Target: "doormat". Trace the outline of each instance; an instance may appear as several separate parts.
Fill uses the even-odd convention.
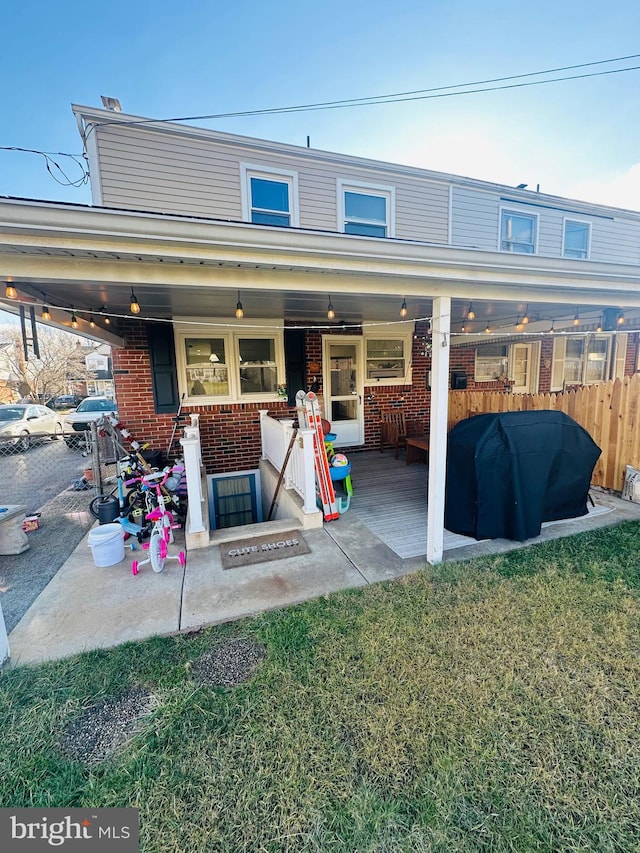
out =
[[[299,531],[290,531],[284,533],[253,537],[224,543],[219,546],[223,569],[228,569],[262,563],[310,553],[310,548]]]

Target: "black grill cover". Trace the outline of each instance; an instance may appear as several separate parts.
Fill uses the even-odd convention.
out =
[[[528,411],[479,415],[463,420],[452,429],[448,436],[447,477],[445,501],[445,527],[450,531],[480,539],[504,538],[521,541],[540,535],[542,522],[582,516],[587,513],[588,492],[593,470],[601,451],[586,431],[569,416],[557,411]]]

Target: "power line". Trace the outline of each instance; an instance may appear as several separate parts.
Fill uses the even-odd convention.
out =
[[[640,70],[640,66],[634,66],[560,77],[543,80],[531,80],[520,83],[507,82],[531,77],[596,66],[640,58],[640,53],[620,57],[520,74],[444,86],[374,96],[261,109],[202,115],[177,117],[164,119],[147,119],[117,120],[88,123],[85,138],[97,127],[110,124],[135,125],[165,123],[277,114],[334,109],[432,99],[518,88]],[[507,83],[507,85],[488,86],[492,83]],[[482,85],[487,88],[468,88]],[[461,91],[450,91],[456,89]]]
[[[0,150],[37,154],[44,158],[46,168],[52,178],[59,184],[63,186],[68,186],[79,187],[87,183],[89,179],[89,173],[83,161],[84,155],[79,155],[62,152],[48,152],[15,146],[0,146]],[[82,176],[75,180],[71,178],[57,161],[53,159],[55,157],[68,157],[82,170]],[[55,168],[63,178],[62,181],[53,171]]]

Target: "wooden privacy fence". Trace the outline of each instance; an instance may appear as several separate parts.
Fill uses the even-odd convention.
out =
[[[583,386],[557,393],[524,395],[501,392],[459,391],[450,391],[448,421],[450,429],[461,420],[477,414],[509,411],[558,410],[567,414],[587,430],[602,452],[593,472],[592,484],[618,491],[623,489],[626,464],[640,468],[640,430],[639,426],[640,394],[640,373],[596,385]]]

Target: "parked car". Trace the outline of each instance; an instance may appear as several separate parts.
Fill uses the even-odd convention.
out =
[[[105,414],[112,413],[118,418],[114,400],[106,397],[95,396],[84,398],[75,410],[63,416],[64,436],[65,443],[70,447],[77,447],[84,438],[84,433],[89,429],[92,421],[98,420]]]
[[[71,394],[57,396],[53,401],[52,406],[55,409],[68,409],[77,407],[81,403],[84,398],[83,395]]]
[[[59,416],[51,409],[45,406],[33,403],[27,404],[12,404],[0,405],[0,438],[9,440],[0,442],[0,450],[8,446],[25,452],[34,440],[48,438],[54,440],[61,437],[63,429]]]

